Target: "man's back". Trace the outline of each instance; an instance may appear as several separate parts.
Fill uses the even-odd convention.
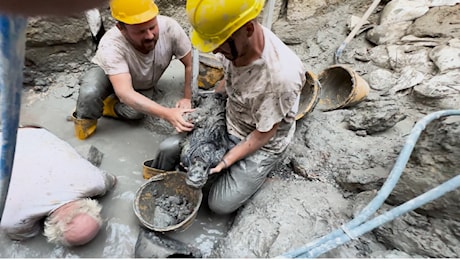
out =
[[[105,194],[106,188],[104,173],[81,156],[68,144],[43,128],[20,128],[18,131],[15,156],[9,188],[1,223],[1,227],[5,229],[9,235],[16,239],[28,238],[36,235],[39,231],[39,221],[57,208],[76,199]]]

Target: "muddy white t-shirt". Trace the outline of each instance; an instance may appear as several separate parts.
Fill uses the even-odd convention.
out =
[[[295,129],[295,116],[297,112],[301,88],[305,82],[304,67],[301,61],[290,48],[283,43],[269,30],[263,27],[265,46],[261,58],[244,67],[236,67],[229,61],[224,58],[222,60],[226,73],[226,91],[228,95],[226,116],[227,120],[227,129],[229,133],[243,139],[256,129],[261,132],[266,132],[272,129],[275,124],[280,122],[277,133],[262,149],[276,154],[284,151],[294,135]]]
[[[169,17],[158,15],[157,19],[159,30],[159,38],[154,50],[146,54],[139,52],[129,43],[116,26],[107,31],[100,41],[97,52],[91,61],[98,65],[104,70],[107,75],[114,75],[124,73],[131,73],[133,88],[137,90],[145,90],[154,87],[170,63],[173,57],[180,59],[184,57],[187,53],[191,51],[191,42],[182,27],[173,19]]]
[[[69,202],[82,198],[86,198],[104,194],[107,190],[106,186],[105,173],[85,159],[70,145],[44,129],[40,128],[18,128],[16,148],[9,187],[0,226],[10,236],[15,239],[23,239],[35,236],[40,232],[43,218],[59,207]]]

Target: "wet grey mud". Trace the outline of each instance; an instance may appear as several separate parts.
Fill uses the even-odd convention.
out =
[[[155,227],[162,228],[178,224],[185,220],[193,211],[193,205],[186,198],[176,195],[170,196],[163,194],[158,197],[155,190],[150,190],[156,198],[148,204],[146,204],[150,207],[154,207],[153,212],[155,213],[151,217],[151,221]]]

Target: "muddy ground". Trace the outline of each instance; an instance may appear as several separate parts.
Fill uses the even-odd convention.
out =
[[[460,43],[460,6],[457,1],[382,1],[372,13],[363,29],[346,47],[338,62],[348,65],[370,85],[370,92],[365,100],[356,105],[327,112],[315,109],[298,121],[296,136],[285,159],[259,192],[233,216],[215,216],[203,206],[195,222],[186,232],[169,235],[194,247],[205,257],[275,257],[301,247],[350,221],[374,198],[388,177],[414,125],[427,115],[440,110],[460,109]],[[40,124],[81,151],[93,144],[104,154],[100,167],[119,176],[119,186],[102,200],[107,224],[95,241],[84,247],[69,249],[47,244],[41,236],[25,242],[11,242],[1,234],[1,257],[134,257],[140,226],[131,208],[137,188],[145,182],[142,176],[142,163],[154,157],[159,142],[172,133],[172,128],[164,121],[148,117],[142,123],[134,124],[104,118],[99,120],[96,135],[85,141],[79,141],[73,135],[73,125],[65,119],[74,108],[78,91],[78,79],[85,70],[94,49],[87,31],[82,33],[82,40],[71,41],[43,39],[59,22],[49,20],[35,25],[36,34],[29,34],[21,119],[22,124]],[[378,227],[327,253],[322,256],[347,258],[376,257],[384,258],[409,257],[460,257],[459,193],[457,189],[437,200]],[[318,74],[336,63],[334,53],[350,32],[348,26],[352,15],[362,17],[372,1],[313,1],[306,3],[299,1],[276,1],[276,14],[272,30],[300,56],[307,69]],[[417,143],[398,184],[376,214],[382,214],[455,176],[460,166],[457,159],[460,154],[460,120],[456,117],[448,117],[429,124]],[[159,103],[170,106],[181,96],[182,66],[175,60],[160,82],[160,89],[155,95]],[[176,18],[187,29],[182,3],[163,3],[159,2],[162,13]],[[102,8],[106,25],[112,24],[106,10]],[[141,256],[157,257],[159,253],[144,251]],[[140,241],[149,240],[149,236],[141,231]],[[73,18],[73,23],[84,25],[84,20]],[[399,10],[402,16],[393,16],[391,10]],[[397,3],[411,8],[397,8]],[[40,33],[39,27],[49,28]],[[73,29],[74,36],[80,32]]]

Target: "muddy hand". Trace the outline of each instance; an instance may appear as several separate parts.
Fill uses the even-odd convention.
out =
[[[184,120],[183,116],[185,113],[189,113],[194,111],[194,109],[190,109],[172,108],[171,113],[168,120],[175,128],[178,133],[184,132],[188,132],[192,130],[194,126],[193,123],[188,122]]]
[[[191,99],[183,98],[179,100],[176,104],[176,108],[189,109],[191,109]]]

